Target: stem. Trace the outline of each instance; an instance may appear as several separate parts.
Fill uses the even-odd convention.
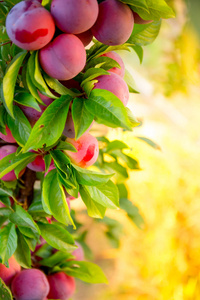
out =
[[[18,195],[18,201],[22,203],[25,210],[27,210],[31,203],[32,203],[33,197],[34,188],[34,184],[36,180],[36,172],[33,171],[27,168],[25,172],[22,177],[22,179],[24,187],[22,188],[20,188]]]
[[[2,44],[0,44],[0,46],[3,46],[7,44],[11,43],[13,42],[9,41],[7,42],[6,42]]]

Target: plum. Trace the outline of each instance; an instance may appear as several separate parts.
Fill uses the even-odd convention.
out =
[[[153,22],[153,20],[145,20],[140,17],[136,12],[133,12],[134,19],[134,23],[137,24],[147,24]]]
[[[76,34],[76,35],[82,42],[85,48],[91,41],[92,41],[93,37],[92,31],[90,29],[86,31],[79,34]]]
[[[34,160],[35,161],[33,161],[27,165],[28,168],[36,172],[43,172],[45,171],[45,167],[44,154],[38,152],[33,150],[30,150],[30,152],[37,153],[38,153],[38,154]],[[54,165],[53,164],[53,160],[51,160],[51,162],[50,166]]]
[[[7,125],[6,126],[5,131],[6,129],[6,135],[4,135],[4,134],[0,132],[0,138],[9,143],[16,143],[16,141],[13,136],[10,130]]]
[[[31,50],[37,50],[42,48],[50,42],[55,32],[55,24],[53,18],[48,10],[47,10],[36,0],[26,0],[18,3],[11,9],[7,16],[6,21],[6,30],[8,35],[12,42],[22,49]]]
[[[125,74],[125,66],[122,59],[119,54],[113,51],[109,52],[108,52],[100,56],[103,56],[108,57],[114,60],[119,64],[121,68],[116,67],[112,67],[114,68],[108,70],[109,72],[113,72],[117,74],[123,78]]]
[[[17,261],[15,260],[14,256],[12,256],[8,259],[9,267],[8,269],[4,264],[0,264],[0,278],[4,281],[6,285],[10,285],[14,277],[21,271],[21,267]]]
[[[77,261],[81,261],[84,260],[84,252],[82,246],[80,245],[81,244],[75,241],[75,244],[79,247],[73,251],[72,254],[75,258],[73,258]]]
[[[110,75],[101,75],[95,79],[99,81],[94,85],[94,89],[103,89],[107,90],[111,92],[119,98],[125,106],[127,105],[129,98],[129,91],[128,87],[126,83],[119,75],[112,72],[110,72]]]
[[[83,44],[79,38],[72,34],[62,34],[57,36],[54,40],[42,49],[40,50],[39,54],[39,58],[41,66],[46,73],[50,76],[59,80],[67,80],[71,79],[76,76],[80,72],[81,72],[85,65],[86,61],[86,52]]]
[[[32,268],[34,269],[25,269],[16,275],[12,282],[11,287],[12,292],[16,300],[43,300],[48,295],[50,287],[46,276],[41,270]]]
[[[77,1],[67,0],[53,0],[51,4],[51,13],[55,21],[57,27],[63,31],[67,33],[78,34],[88,30],[92,27],[95,22],[97,18],[99,9],[97,0],[81,0]]]
[[[105,0],[99,4],[99,14],[97,20],[91,29],[94,36],[97,40],[104,44],[109,45],[120,45],[126,42],[129,38],[132,32],[134,25],[134,19],[132,11],[129,6],[117,0]]]
[[[50,287],[50,289],[49,293],[47,297],[50,299],[55,299],[66,300],[70,298],[75,291],[75,281],[73,277],[67,275],[63,272],[57,272],[59,273],[54,273],[50,275],[47,276]]]
[[[98,142],[96,138],[90,134],[86,133],[76,140],[71,138],[67,138],[67,142],[71,143],[77,150],[77,152],[72,152],[68,150],[63,151],[70,157],[70,158],[73,163],[81,167],[85,168],[90,166],[94,164],[96,161],[98,157],[99,151]]]
[[[7,156],[8,155],[16,152],[18,148],[17,146],[11,145],[6,145],[1,147],[0,148],[0,160]],[[12,171],[11,171],[2,177],[1,180],[6,181],[13,181],[17,179],[15,174],[13,169]],[[25,171],[26,168],[25,168],[19,173],[18,177],[21,177]]]

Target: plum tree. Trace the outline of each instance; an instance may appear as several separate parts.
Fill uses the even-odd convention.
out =
[[[111,92],[120,99],[125,106],[127,105],[129,98],[129,90],[127,85],[125,81],[119,75],[112,72],[110,72],[110,75],[102,75],[96,78],[97,81],[98,79],[98,82],[94,84],[94,89],[103,89],[107,90]]]
[[[47,276],[50,287],[50,289],[49,293],[47,297],[50,299],[55,299],[66,300],[70,298],[73,294],[75,291],[75,281],[73,277],[67,275],[63,272],[57,272],[59,273],[54,273],[50,275]]]
[[[130,36],[132,32],[134,24],[134,20],[132,12],[130,8],[125,4],[117,0],[105,0],[99,4],[99,14],[97,20],[91,29],[93,34],[97,40],[104,44],[109,45],[120,45],[126,42]]]
[[[100,56],[103,56],[108,57],[114,60],[119,64],[121,68],[115,67],[112,68],[107,71],[112,72],[113,72],[117,74],[123,78],[125,74],[125,66],[123,61],[119,54],[114,51],[110,51],[112,52],[108,52]]]
[[[81,42],[79,38],[72,34],[62,34],[57,36],[53,41],[46,46],[40,50],[39,55],[40,64],[45,72],[50,76],[59,80],[68,80],[74,77],[84,68],[86,61],[86,52],[82,42]],[[65,49],[65,51],[62,50]]]
[[[73,163],[79,166],[84,168],[88,167],[92,165],[96,162],[99,152],[98,142],[96,138],[90,134],[88,133],[87,133],[83,135],[77,140],[71,138],[67,138],[67,142],[71,143],[77,150],[77,152],[72,152],[68,150],[65,150],[65,152],[70,158]]]
[[[27,1],[22,1],[15,5],[10,11],[7,17],[6,22],[6,30],[8,35],[14,44],[23,49],[30,50],[36,50],[41,48],[48,44],[53,37],[55,30],[55,24],[53,18],[49,12],[36,0],[25,0]]]
[[[17,104],[21,109],[22,110],[29,121],[32,127],[34,126],[34,125],[41,116],[48,106],[52,103],[54,99],[48,97],[44,95],[38,91],[38,93],[41,99],[44,103],[45,105],[38,104],[41,110],[40,112],[31,107],[26,106],[19,104]]]
[[[7,156],[8,155],[16,152],[18,148],[17,146],[11,145],[6,145],[1,147],[0,148],[0,160]],[[15,176],[14,170],[12,170],[1,178],[4,181],[12,181],[17,179],[16,174]],[[25,167],[19,174],[18,177],[21,177],[25,171]]]
[[[33,268],[34,269],[25,269],[16,275],[12,282],[11,287],[12,292],[16,300],[43,300],[48,295],[50,287],[47,278],[43,272],[41,270]]]
[[[8,261],[9,265],[8,269],[5,265],[1,264],[0,265],[0,278],[4,281],[6,285],[10,285],[14,277],[21,271],[21,267],[17,261],[15,260],[14,256],[11,256]]]
[[[4,135],[4,134],[0,132],[0,138],[9,143],[16,143],[16,141],[13,136],[10,130],[7,125],[6,126],[5,131],[6,129],[6,135]]]
[[[97,0],[81,0],[77,1],[65,0],[53,0],[51,4],[51,13],[53,17],[58,28],[67,33],[78,34],[88,30],[92,27],[96,20],[98,15],[98,4]]]
[[[152,22],[154,20],[145,20],[140,17],[136,12],[133,12],[134,19],[134,23],[137,24],[147,24]]]

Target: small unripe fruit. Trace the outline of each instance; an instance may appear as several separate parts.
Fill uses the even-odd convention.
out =
[[[43,300],[48,295],[49,291],[49,284],[47,278],[43,272],[38,269],[27,269],[22,271],[13,279],[11,287],[12,292],[16,300]]]
[[[16,275],[17,274],[21,271],[21,267],[15,259],[14,256],[13,256],[8,259],[9,267],[8,269],[4,264],[0,264],[0,278],[4,281],[6,285],[10,285],[13,279]]]
[[[103,75],[96,78],[98,81],[94,86],[94,89],[104,89],[111,92],[121,100],[125,107],[127,105],[129,98],[129,90],[127,85],[125,81],[118,75],[112,72],[110,72],[110,75]]]
[[[49,12],[36,0],[26,0],[18,3],[11,9],[7,17],[6,22],[6,30],[8,35],[12,42],[22,49],[31,50],[37,50],[42,48],[50,42],[53,37],[55,30],[55,24],[53,18]]]
[[[86,61],[86,52],[83,44],[78,37],[72,34],[62,34],[58,36],[50,43],[47,46],[40,50],[39,54],[39,58],[41,66],[46,73],[50,76],[59,80],[67,80],[71,79],[76,76],[80,72],[81,72],[85,65]]]
[[[8,155],[16,152],[18,148],[19,147],[17,147],[13,145],[7,145],[0,147],[0,160],[7,156]],[[2,177],[1,180],[6,181],[12,181],[17,179],[15,174],[13,169],[12,171],[11,171]],[[25,171],[25,168],[20,172],[18,177],[21,177]]]
[[[85,168],[90,166],[94,164],[96,161],[98,157],[99,151],[98,142],[96,138],[90,134],[86,133],[77,140],[69,138],[68,137],[66,141],[72,144],[77,150],[77,152],[73,152],[66,150],[64,151],[70,158],[73,163],[81,167]]]
[[[63,272],[59,272],[57,273],[52,274],[48,276],[47,277],[49,282],[50,288],[49,294],[47,295],[48,299],[52,299],[67,300],[72,296],[75,291],[75,281],[73,277],[67,275]]]
[[[0,132],[0,138],[9,143],[16,143],[16,141],[13,136],[10,130],[7,125],[6,126],[5,131],[6,129],[6,135],[4,135],[4,134]]]

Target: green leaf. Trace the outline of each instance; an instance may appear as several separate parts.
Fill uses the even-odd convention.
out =
[[[20,0],[5,0],[5,1],[11,8],[16,5],[16,4],[20,2]]]
[[[121,127],[128,130],[131,130],[130,125],[131,127],[127,114],[126,109],[122,102],[112,93],[106,90],[100,89],[94,89],[91,93],[89,99],[85,101],[85,105],[89,112],[100,119],[101,123],[111,127]]]
[[[0,299],[5,300],[13,300],[13,298],[12,294],[10,290],[6,285],[0,277]]]
[[[51,256],[44,259],[40,261],[40,265],[46,266],[51,268],[60,263],[62,263],[62,262],[67,260],[68,259],[72,259],[73,257],[72,255],[68,253],[64,253],[60,251],[58,251],[52,255]]]
[[[2,96],[3,101],[8,112],[12,117],[14,117],[13,112],[13,100],[15,85],[17,78],[18,73],[24,59],[27,54],[27,51],[22,51],[14,57],[12,61],[10,63],[6,73],[3,79],[3,83]]]
[[[34,149],[42,148],[44,145],[48,147],[54,144],[60,137],[64,129],[70,103],[72,99],[70,96],[61,96],[61,97],[53,101],[46,109],[40,118],[35,124],[32,130],[28,140],[23,150],[25,152],[29,150]]]
[[[87,82],[92,80],[99,76],[104,75],[109,75],[109,71],[108,73],[106,70],[99,68],[91,68],[89,69],[84,73],[83,80],[81,84],[82,88],[86,82],[87,84]]]
[[[35,66],[34,75],[34,79],[37,84],[36,85],[40,91],[41,91],[45,92],[47,96],[54,99],[54,98],[58,98],[53,94],[52,94],[42,76],[42,72],[41,74],[38,58],[38,51],[36,51],[35,54]]]
[[[135,138],[137,138],[143,141],[149,145],[150,146],[157,150],[161,150],[161,147],[153,141],[147,138],[138,136]]]
[[[49,212],[53,215],[55,219],[64,224],[73,224],[74,226],[73,220],[70,215],[69,208],[67,203],[66,198],[62,185],[60,184],[56,170],[53,170],[48,173],[44,179],[43,183],[42,196],[43,206],[45,211],[46,211],[45,207],[47,207]]]
[[[130,94],[131,93],[139,93],[136,89],[135,82],[131,74],[126,70],[125,69],[125,74],[124,79],[128,86]]]
[[[44,216],[44,217],[48,215],[44,210],[43,207],[42,202],[43,201],[39,200],[34,202],[29,206],[28,211],[32,216]]]
[[[42,237],[46,240],[48,244],[57,249],[64,252],[67,252],[75,250],[78,247],[74,244],[74,240],[67,230],[57,224],[44,224],[40,222],[38,222],[38,225],[40,229]]]
[[[119,150],[120,148],[120,150],[124,149],[128,149],[129,147],[123,142],[119,140],[115,140],[111,142],[110,141],[107,147],[106,152],[109,152],[115,150]]]
[[[0,5],[0,24],[3,25],[5,24],[6,16],[8,12],[7,11],[7,10],[4,5],[3,6],[1,2]]]
[[[6,174],[15,169],[15,173],[17,168],[18,168],[22,168],[20,166],[24,167],[24,163],[26,165],[32,161],[34,160],[37,155],[38,154],[29,152],[27,153],[20,153],[20,154],[16,156],[16,153],[14,153],[7,155],[7,156],[0,160],[0,178],[1,178]],[[20,169],[18,169],[18,174]]]
[[[0,26],[0,45],[11,40],[9,38],[6,31],[6,27],[1,25]]]
[[[93,201],[97,202],[98,203],[107,208],[115,209],[119,207],[119,195],[118,190],[115,184],[110,180],[106,183],[101,185],[95,186],[84,186],[84,188],[88,193]]]
[[[7,196],[15,199],[13,196],[13,191],[4,187],[5,188],[1,188],[0,186],[0,197],[3,196]]]
[[[41,112],[41,109],[38,104],[34,97],[30,94],[26,92],[20,92],[16,94],[15,93],[14,100],[14,101],[20,104],[21,105],[22,105],[33,108],[38,111]]]
[[[111,154],[113,157],[117,159],[120,158],[125,162],[130,169],[135,170],[140,170],[139,162],[130,156],[125,154],[122,152],[118,150],[114,150]]]
[[[154,22],[147,24],[143,25],[139,24],[135,24],[133,31],[130,37],[127,42],[127,43],[134,44],[138,46],[144,46],[149,44],[153,42],[156,38],[157,37],[160,30],[161,25],[161,21],[154,21]]]
[[[0,227],[2,226],[4,222],[8,220],[9,216],[12,212],[13,211],[9,208],[4,207],[0,208]]]
[[[141,64],[143,60],[143,48],[141,46],[137,45],[131,45],[131,47],[136,53],[140,61]]]
[[[38,100],[38,102],[42,104],[43,103],[38,93],[38,91],[32,80],[28,70],[28,67],[25,74],[25,78],[26,78],[25,80],[27,87],[29,90],[31,94],[34,98]]]
[[[9,218],[11,222],[19,226],[27,227],[40,234],[40,233],[39,229],[37,225],[34,221],[29,213],[20,206],[19,205],[15,205],[15,212],[12,213]]]
[[[105,166],[103,167],[109,171],[109,172],[113,172],[115,173],[115,177],[118,183],[121,182],[125,181],[129,176],[125,167],[124,167],[116,161],[114,162],[104,162],[103,166]]]
[[[25,239],[25,237],[32,239],[37,239],[39,238],[39,234],[35,230],[30,228],[31,227],[19,226],[18,224],[18,228],[23,235]]]
[[[87,208],[88,214],[90,217],[97,218],[101,218],[101,220],[104,216],[106,211],[106,207],[103,206],[96,202],[91,198],[89,193],[84,186],[80,186],[80,191],[81,197]]]
[[[133,11],[137,12],[144,20],[160,20],[160,18],[168,19],[169,18],[174,18],[175,16],[175,14],[171,7],[167,4],[165,0],[156,0],[158,1],[152,0],[146,0],[146,1],[148,8],[148,12],[147,10],[140,7],[135,6],[135,3],[133,3]]]
[[[110,70],[112,68],[116,67],[121,68],[119,64],[118,65],[117,61],[109,57],[101,56],[100,57],[94,58],[91,60],[90,61],[86,66],[87,69],[94,67],[98,68],[100,67],[102,69],[106,70]]]
[[[76,177],[79,184],[84,185],[88,185],[93,186],[100,185],[109,181],[109,179],[115,174],[105,174],[97,172],[96,172],[82,168],[79,167],[75,165],[73,165],[73,167],[75,170]]]
[[[127,107],[126,106],[126,110],[128,117],[130,124],[131,122],[131,127],[135,127],[139,125],[140,125],[140,123],[135,117],[132,113],[132,111]]]
[[[77,149],[71,144],[67,142],[63,141],[59,141],[59,142],[56,147],[56,150],[68,150],[72,152],[77,152]]]
[[[69,95],[73,97],[75,97],[81,93],[79,92],[74,92],[71,90],[67,88],[58,81],[58,80],[48,76],[45,72],[44,74],[43,73],[44,77],[44,78],[50,88],[56,91],[58,94],[63,95]]]
[[[127,213],[127,215],[130,219],[138,228],[142,228],[144,224],[144,220],[141,215],[140,216],[139,210],[132,202],[125,198],[121,198],[120,201],[120,208],[126,211]]]
[[[28,120],[22,111],[18,106],[15,106],[13,107],[14,119],[9,115],[7,115],[8,126],[10,129],[13,136],[17,142],[20,146],[24,146],[26,143],[30,135],[31,131],[31,126]]]
[[[23,236],[17,228],[18,243],[17,241],[17,248],[14,254],[14,256],[18,263],[24,268],[31,268],[31,256],[28,244],[27,243]]]
[[[74,124],[75,132],[75,139],[79,139],[91,125],[94,119],[94,115],[92,114],[86,109],[85,104],[85,99],[77,98],[76,97],[73,101],[72,108],[72,116]]]
[[[146,0],[119,0],[122,2],[129,5],[134,5],[134,6],[142,8],[146,10],[147,12],[148,10],[148,8]]]
[[[0,246],[1,244],[0,251],[0,255],[2,259],[2,262],[3,264],[7,262],[10,257],[12,256],[15,251],[17,247],[17,236],[15,228],[15,225],[11,223],[8,223],[0,232]]]
[[[74,260],[67,262],[68,266],[69,267],[62,268],[61,270],[65,272],[67,275],[72,276],[78,278],[83,281],[86,282],[94,284],[97,283],[108,283],[108,281],[106,277],[103,272],[99,266],[93,263],[84,261],[72,261]]]

